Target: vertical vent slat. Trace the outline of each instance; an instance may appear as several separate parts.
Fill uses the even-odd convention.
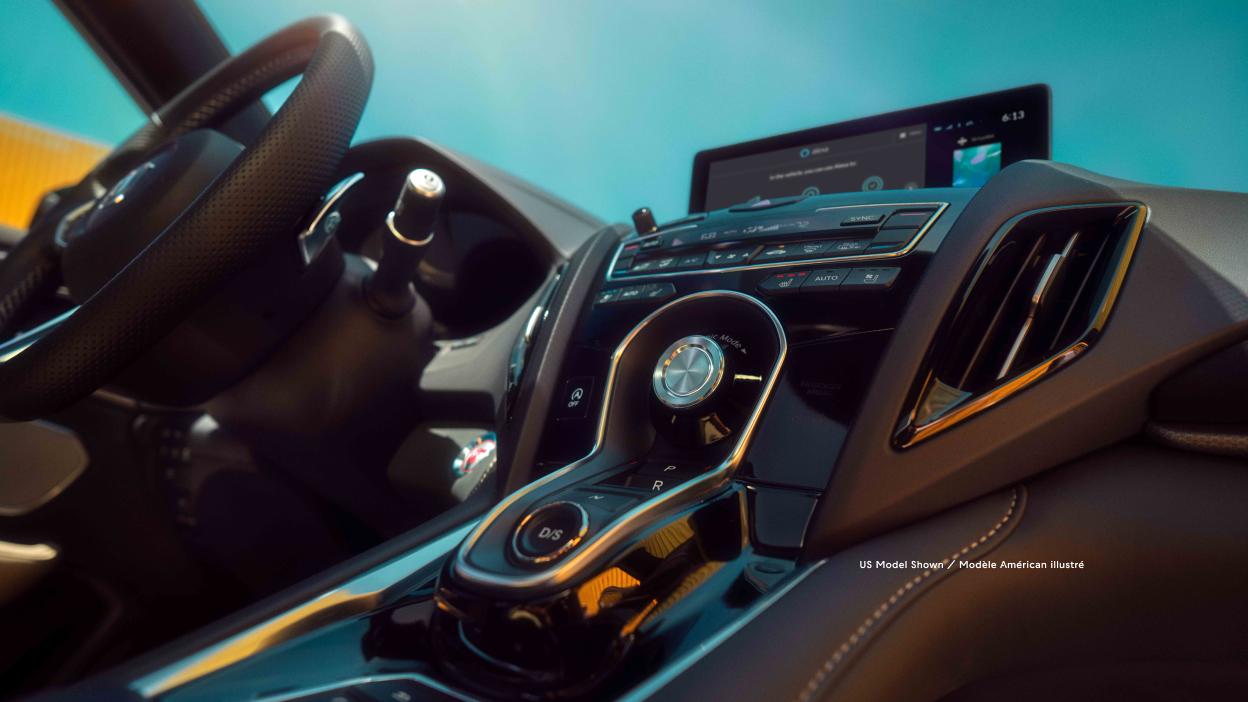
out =
[[[1038,211],[1016,218],[994,237],[942,338],[934,346],[921,384],[916,379],[915,404],[902,423],[897,442],[903,447],[995,403],[1069,362],[1092,342],[1104,320],[1143,225],[1144,207],[1125,204],[1075,206]]]

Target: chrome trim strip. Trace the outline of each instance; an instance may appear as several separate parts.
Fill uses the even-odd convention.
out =
[[[17,335],[11,339],[0,344],[0,365],[10,360],[31,346],[49,333],[72,315],[79,308],[76,307],[38,326]]]
[[[749,607],[737,618],[733,620],[699,645],[683,654],[614,702],[642,702],[692,666],[747,625],[821,566],[828,562],[826,558],[810,565],[804,570],[795,571],[789,580],[780,587],[767,592]]]
[[[62,249],[66,247],[67,243],[67,233],[70,227],[74,225],[80,217],[91,211],[99,201],[94,199],[85,202],[76,207],[69,212],[57,223],[54,235],[54,243]]]
[[[390,211],[385,220],[386,225],[393,236],[400,241],[408,245],[415,246],[423,246],[428,244],[434,239],[434,232],[431,230],[426,238],[419,240],[413,240],[406,237],[398,231],[394,225],[394,220],[396,215],[396,211]]]
[[[1111,278],[1109,288],[1100,308],[1086,331],[1068,347],[1011,380],[980,395],[959,399],[959,403],[943,411],[925,423],[917,425],[913,423],[916,413],[936,385],[943,384],[930,369],[917,401],[894,438],[894,444],[900,448],[908,448],[973,416],[1001,402],[1064,367],[1090,348],[1104,328],[1125,280],[1126,274],[1150,212],[1146,205],[1129,202],[1109,202],[1044,208],[1022,213],[1013,218],[1014,224],[994,235],[988,246],[986,255],[981,255],[982,264],[977,268],[959,306],[965,304],[972,294],[979,277],[998,246],[1013,228],[1032,215],[1059,210],[1087,209],[1119,206],[1135,209],[1131,215],[1134,219],[1127,234],[1128,240]]]
[[[210,646],[177,662],[131,682],[129,688],[143,697],[149,699],[185,684],[224,669],[253,655],[335,622],[372,611],[416,583],[406,582],[417,572],[450,552],[478,522],[473,520],[439,536],[435,539],[358,576],[344,584],[265,622]]]
[[[819,212],[841,209],[872,207],[905,207],[909,208],[936,207],[936,212],[904,248],[893,252],[836,257],[784,261],[719,268],[705,268],[630,276],[626,274],[617,276],[613,273],[623,247],[638,240],[625,240],[620,243],[611,261],[605,282],[614,282],[699,274],[731,272],[813,264],[838,264],[851,261],[875,260],[899,257],[912,251],[949,207],[950,203],[919,202],[921,203],[886,203],[866,205],[850,205],[822,208],[814,211]],[[820,232],[837,231],[850,231],[846,230],[820,230]],[[745,245],[746,241],[737,241],[736,245]],[[762,240],[757,240],[754,245],[764,244]],[[673,230],[663,230],[663,234]],[[731,245],[735,242],[722,242]]]
[[[255,698],[254,702],[285,702],[307,696],[321,694],[348,687],[366,684],[372,682],[380,682],[406,680],[419,683],[464,702],[479,702],[479,700],[459,691],[449,687],[434,679],[417,673],[398,673],[394,674],[381,674],[351,678],[334,683],[304,688],[295,691]]]
[[[59,554],[58,550],[46,544],[19,544],[0,541],[0,562],[27,564],[45,562],[56,559]]]
[[[642,320],[624,339],[613,354],[605,388],[594,446],[587,456],[520,489],[495,506],[469,535],[455,557],[453,568],[455,576],[479,585],[510,588],[519,591],[564,585],[606,556],[623,540],[653,521],[721,487],[732,479],[758,423],[783,366],[787,353],[787,342],[782,325],[771,309],[754,297],[733,291],[713,290],[685,296],[663,306]],[[605,436],[610,406],[622,355],[638,334],[653,320],[675,306],[713,297],[734,298],[757,306],[773,324],[778,339],[779,351],[772,371],[731,453],[719,466],[698,478],[642,503],[615,520],[608,528],[591,538],[566,560],[545,570],[525,575],[500,575],[477,568],[466,561],[464,554],[474,546],[491,523],[519,500],[592,460],[601,450]]]

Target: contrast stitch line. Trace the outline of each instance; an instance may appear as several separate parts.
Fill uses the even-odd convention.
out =
[[[821,667],[814,677],[798,696],[798,702],[810,702],[822,684],[848,654],[865,636],[872,626],[876,623],[909,592],[937,572],[943,572],[945,568],[924,570],[922,574],[909,581],[878,607],[873,613],[835,652]],[[1010,519],[1017,504],[1018,492],[1016,487],[1012,492],[1011,502],[1004,516],[984,535],[950,556],[942,560],[942,565],[947,565],[977,548],[998,532]]]

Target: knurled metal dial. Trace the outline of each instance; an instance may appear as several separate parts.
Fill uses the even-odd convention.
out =
[[[704,336],[694,335],[682,338],[671,345],[660,357],[653,374],[652,383],[655,394],[662,403],[672,408],[681,409],[693,407],[711,395],[719,385],[724,373],[724,357],[721,347],[713,340]]]

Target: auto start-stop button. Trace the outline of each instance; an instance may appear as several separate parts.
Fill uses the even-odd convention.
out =
[[[588,527],[588,516],[584,508],[574,502],[555,502],[541,507],[533,512],[520,523],[513,538],[513,548],[518,557],[529,563],[543,563],[559,558],[573,549],[585,535]]]

